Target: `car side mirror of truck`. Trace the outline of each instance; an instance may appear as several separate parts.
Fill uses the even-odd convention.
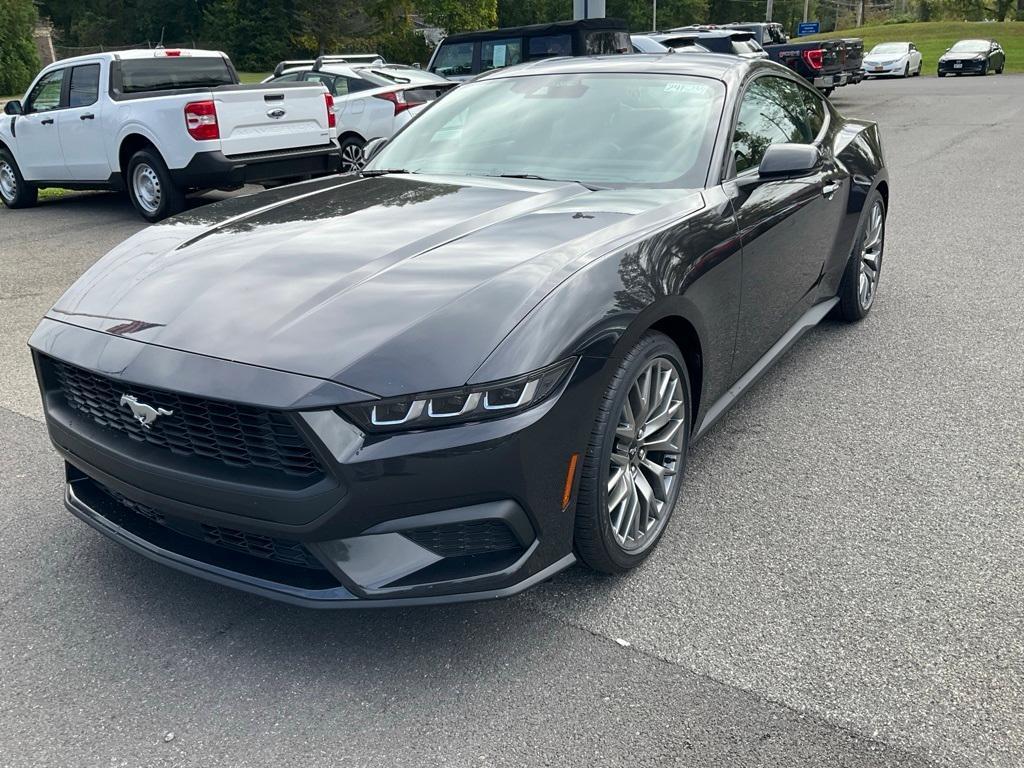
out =
[[[775,179],[799,177],[811,174],[822,166],[822,157],[819,149],[816,145],[779,143],[770,145],[765,151],[758,169],[758,176],[763,179]]]
[[[17,100],[11,100],[6,103],[4,107],[4,113],[7,115],[19,115],[23,113],[23,109],[21,101]]]

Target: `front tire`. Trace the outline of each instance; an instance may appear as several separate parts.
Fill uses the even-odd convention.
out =
[[[908,62],[905,66],[904,72],[903,74],[903,78],[908,78],[910,75],[910,69],[909,64]]]
[[[860,321],[869,313],[876,297],[884,248],[886,212],[885,201],[876,189],[869,196],[866,203],[864,217],[859,227],[853,250],[842,279],[838,295],[840,301],[836,309],[840,318],[848,322]]]
[[[646,332],[618,365],[601,402],[583,463],[575,521],[575,549],[581,560],[595,570],[607,573],[623,573],[639,565],[651,553],[663,534],[678,499],[687,454],[690,426],[690,386],[686,364],[676,344],[661,332]]]
[[[129,161],[125,181],[129,196],[135,209],[146,219],[151,222],[157,222],[184,209],[185,201],[184,191],[176,186],[163,160],[155,150],[147,149],[136,152]]]
[[[11,154],[5,150],[0,150],[0,198],[5,206],[12,209],[30,207],[36,204],[38,197],[38,188],[24,179],[16,162]]]

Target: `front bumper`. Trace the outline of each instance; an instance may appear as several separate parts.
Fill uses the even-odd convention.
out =
[[[219,466],[200,456],[181,456],[145,440],[133,439],[95,422],[91,414],[71,408],[52,371],[56,358],[97,373],[113,383],[112,394],[168,383],[168,363],[159,361],[160,350],[139,343],[47,320],[32,338],[50,437],[67,464],[66,506],[72,513],[110,538],[154,560],[205,579],[272,598],[313,607],[396,606],[498,598],[519,592],[571,565],[575,497],[562,504],[571,456],[585,451],[590,427],[577,414],[593,407],[602,388],[604,360],[582,358],[560,395],[525,413],[499,420],[388,436],[366,436],[323,404],[322,380],[308,380],[308,394],[292,380],[283,387],[279,372],[164,350],[174,356],[175,390],[191,397],[238,401],[240,391],[272,393],[247,405],[278,409],[310,446],[323,473],[298,479],[268,476],[263,470]],[[330,387],[330,397],[341,403],[361,395]],[[219,389],[213,382],[245,383],[235,393]],[[273,401],[272,392],[285,391],[284,400]]]
[[[337,172],[341,166],[338,144],[332,140],[329,144],[284,151],[227,156],[218,151],[197,153],[184,168],[168,170],[175,184],[183,188],[236,188],[248,183],[254,183],[299,177],[320,175]]]
[[[984,60],[954,60],[952,61],[939,61],[937,67],[937,72],[945,74],[979,74],[984,71],[987,62]],[[958,64],[962,65],[959,67],[955,66]]]

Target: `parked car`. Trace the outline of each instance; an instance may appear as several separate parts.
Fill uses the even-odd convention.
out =
[[[333,177],[228,200],[136,234],[94,265],[55,304],[30,338],[50,437],[67,464],[66,505],[80,519],[129,548],[188,573],[267,596],[311,606],[405,605],[501,597],[523,590],[580,560],[599,570],[618,573],[636,566],[654,550],[678,502],[688,449],[806,330],[830,313],[854,322],[869,313],[877,295],[889,193],[878,128],[866,120],[848,120],[791,70],[761,59],[686,53],[555,60],[489,73],[442,98],[372,155],[361,176]]]
[[[9,118],[0,122],[0,198],[10,209],[34,205],[40,187],[126,190],[137,211],[149,221],[157,221],[182,209],[187,190],[240,187],[245,183],[275,181],[330,172],[339,168],[332,97],[319,83],[285,83],[265,85],[240,85],[231,61],[222,52],[185,49],[157,49],[95,54],[61,60],[41,70],[22,101],[8,101],[4,111]]]
[[[698,45],[713,53],[721,53],[750,58],[767,58],[768,55],[755,39],[752,33],[739,30],[711,29],[701,30],[684,28],[650,35],[651,39],[673,49],[681,49],[689,46]]]
[[[483,72],[517,64],[551,57],[627,53],[633,51],[627,23],[619,19],[596,18],[463,33],[447,36],[434,51],[427,68],[431,72],[452,80],[465,81]]]
[[[920,75],[923,63],[921,53],[915,44],[911,42],[888,42],[876,44],[864,58],[862,66],[863,73],[867,77],[895,76],[902,77],[916,76]]]
[[[347,173],[361,168],[363,148],[368,140],[380,137],[389,138],[404,125],[423,107],[458,85],[437,75],[408,66],[380,63],[349,63],[350,56],[323,56],[313,60],[280,62],[265,83],[302,82],[322,83],[333,96],[341,161],[341,172]]]
[[[995,40],[968,39],[957,42],[940,57],[937,64],[937,73],[940,78],[948,74],[958,75],[972,73],[984,76],[993,71],[997,74],[1002,74],[1005,66],[1005,52]]]

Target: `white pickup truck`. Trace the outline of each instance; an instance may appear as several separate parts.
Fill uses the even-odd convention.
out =
[[[182,210],[186,191],[200,189],[233,189],[250,182],[279,181],[335,171],[339,165],[333,98],[320,83],[301,82],[242,85],[227,55],[212,50],[155,49],[96,54],[61,60],[41,70],[22,101],[7,102],[0,122],[0,198],[10,209],[34,205],[39,187],[127,190],[137,211],[152,222]]]

